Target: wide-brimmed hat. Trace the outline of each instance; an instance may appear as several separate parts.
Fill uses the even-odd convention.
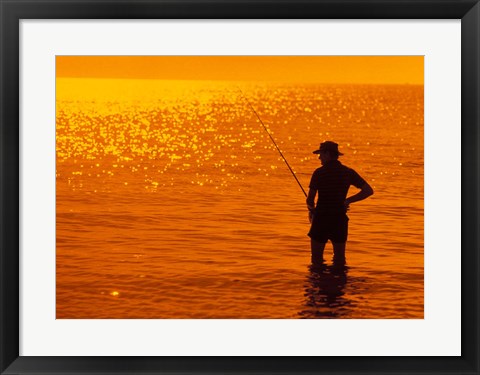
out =
[[[334,142],[330,141],[326,141],[322,143],[321,142],[319,149],[312,152],[315,154],[318,154],[322,152],[328,152],[339,155],[343,155],[343,153],[339,152],[338,148],[338,144]]]

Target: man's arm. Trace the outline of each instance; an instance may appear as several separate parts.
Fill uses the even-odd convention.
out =
[[[317,190],[310,188],[308,193],[306,201],[308,210],[309,210],[309,219],[310,223],[311,223],[313,219],[313,215],[315,207],[315,199],[317,191]]]
[[[306,201],[307,207],[309,210],[313,210],[315,207],[315,195],[316,197],[317,190],[310,188],[308,194]]]
[[[348,210],[348,206],[352,203],[360,201],[365,199],[372,195],[373,195],[374,191],[368,183],[366,183],[361,187],[361,191],[356,194],[352,196],[347,198],[345,201],[345,206]]]

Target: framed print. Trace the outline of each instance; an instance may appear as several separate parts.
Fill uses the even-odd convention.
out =
[[[22,2],[1,0],[2,52],[1,190],[2,194],[1,371],[6,374],[43,372],[108,373],[286,373],[397,373],[439,372],[478,374],[478,176],[479,9],[478,1],[354,2],[316,0],[305,2],[102,1]]]

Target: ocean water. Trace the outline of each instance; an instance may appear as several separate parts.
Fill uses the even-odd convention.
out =
[[[139,319],[198,318],[242,318],[289,319],[312,318],[361,319],[424,318],[424,168],[423,85],[330,85],[94,79],[57,79],[56,138],[56,318],[135,318]],[[251,108],[255,108],[295,172],[304,189],[308,189],[310,175],[321,164],[312,152],[326,139],[339,143],[342,163],[355,169],[376,191],[371,198],[351,205],[346,270],[331,269],[332,246],[328,243],[325,252],[328,267],[320,272],[310,270],[309,224],[304,195]]]

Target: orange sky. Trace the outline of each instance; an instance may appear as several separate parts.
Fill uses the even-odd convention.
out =
[[[424,56],[56,56],[56,77],[170,79],[193,80],[234,80],[329,83],[424,84]]]

